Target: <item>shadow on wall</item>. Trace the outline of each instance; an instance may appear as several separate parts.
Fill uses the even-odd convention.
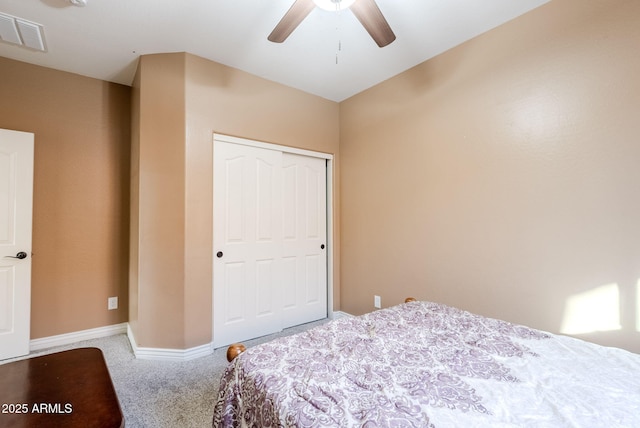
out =
[[[620,299],[621,293],[620,286],[616,283],[606,284],[569,297],[565,303],[560,333],[577,336],[598,333],[619,331],[625,329],[640,332],[640,279],[638,279],[635,289],[635,299],[632,299],[633,305],[625,305],[625,301]],[[629,316],[623,317],[623,311],[628,307],[632,312]],[[635,321],[623,322],[627,320],[632,320],[635,316]]]

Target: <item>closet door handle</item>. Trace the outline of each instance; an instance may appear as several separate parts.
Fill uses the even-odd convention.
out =
[[[218,251],[216,254],[217,258],[221,258],[223,257],[223,253],[222,251]]]
[[[324,243],[323,245],[322,243],[320,247],[322,248],[320,249],[322,249],[326,248],[325,247]]]

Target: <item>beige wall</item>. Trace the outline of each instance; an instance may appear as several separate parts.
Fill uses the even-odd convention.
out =
[[[585,338],[640,351],[640,336],[635,325],[639,315],[636,286],[640,277],[640,170],[637,166],[640,155],[640,57],[637,50],[640,45],[640,2],[629,0],[610,2],[584,2],[580,0],[557,0],[341,103],[342,209],[342,310],[358,314],[372,310],[374,293],[382,296],[383,306],[399,303],[406,295],[455,305],[469,310],[556,332],[562,329],[568,301],[607,284],[617,284],[620,306],[599,304],[592,316],[619,309],[622,327],[619,331],[588,334]]]
[[[143,56],[140,62],[139,73],[134,90],[134,100],[139,96],[139,105],[134,101],[134,112],[139,106],[140,130],[134,129],[134,136],[139,131],[139,183],[133,178],[134,213],[132,227],[135,242],[132,247],[132,266],[139,266],[131,285],[132,328],[139,346],[185,349],[211,342],[212,329],[212,228],[213,132],[221,133],[334,154],[338,165],[339,108],[337,104],[189,54],[180,53]],[[339,252],[336,251],[334,285],[336,298],[333,306],[339,305]],[[336,248],[339,241],[339,223],[336,215]],[[337,171],[334,179],[338,185]]]
[[[130,321],[140,347],[190,348],[211,340],[212,132],[216,132],[331,153],[336,156],[335,259],[335,308],[358,314],[371,310],[374,293],[382,296],[384,307],[399,302],[409,294],[552,331],[561,331],[568,301],[606,284],[616,284],[620,294],[620,331],[589,334],[585,338],[640,351],[637,328],[640,230],[635,223],[640,216],[638,121],[640,59],[636,53],[640,32],[633,19],[640,13],[640,3],[630,0],[612,3],[557,0],[344,102],[339,105],[188,54],[142,56],[134,89],[0,58],[0,127],[34,132],[36,136],[32,305],[32,339]],[[106,297],[119,295],[120,310],[106,311]],[[128,270],[128,216],[131,220],[131,266]]]
[[[133,114],[137,121],[133,126],[131,196],[131,266],[129,295],[131,303],[129,321],[138,346],[164,348],[184,348],[184,293],[183,289],[185,270],[184,214],[185,134],[185,93],[184,89],[185,67],[183,55],[152,55],[141,57],[133,91]]]
[[[0,57],[0,127],[35,133],[31,334],[32,339],[127,322],[128,223],[130,118],[130,88],[6,59]],[[107,298],[111,296],[119,296],[119,310],[107,311]]]

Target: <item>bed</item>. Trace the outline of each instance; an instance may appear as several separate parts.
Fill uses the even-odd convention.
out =
[[[213,427],[554,427],[640,427],[640,355],[477,315],[438,303],[410,301],[403,304],[356,317],[341,318],[293,336],[285,337],[250,348],[231,361],[222,377],[214,410]],[[233,355],[238,347],[229,349]]]

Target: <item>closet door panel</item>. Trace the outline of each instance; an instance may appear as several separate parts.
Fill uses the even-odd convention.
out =
[[[284,308],[284,328],[321,319],[327,316],[327,274],[326,229],[326,160],[287,153],[283,153],[283,168],[286,172],[283,176],[283,211],[287,214],[285,228],[289,228],[283,239],[283,257],[295,258],[296,273],[295,296],[295,303]]]
[[[281,215],[281,152],[216,141],[214,148],[214,247],[213,273],[214,344],[220,346],[276,332],[282,329],[280,271],[282,232]]]

